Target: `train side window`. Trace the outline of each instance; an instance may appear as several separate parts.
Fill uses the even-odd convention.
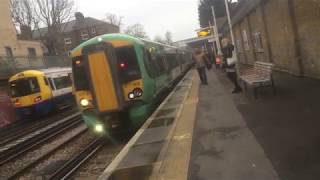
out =
[[[158,66],[156,67],[158,67],[158,71],[160,74],[166,71],[166,66],[164,61],[165,61],[163,56],[159,53],[158,53],[154,55],[155,62],[156,62]]]
[[[65,88],[71,87],[71,83],[72,84],[70,79],[69,76],[60,76],[62,77],[53,78],[55,86],[57,90]]]
[[[156,77],[158,73],[157,69],[157,65],[156,64],[154,60],[153,62],[151,55],[149,51],[145,49],[144,54],[144,60],[147,71],[151,78],[152,77]]]
[[[167,59],[170,69],[172,69],[178,66],[179,64],[177,57],[177,55],[172,53],[167,53],[166,55]]]

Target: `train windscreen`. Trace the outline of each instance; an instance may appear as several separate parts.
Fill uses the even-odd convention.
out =
[[[10,82],[10,88],[11,96],[14,97],[20,97],[29,95],[33,94],[38,93],[40,92],[40,88],[36,77],[32,77],[28,78],[25,78],[17,80]]]
[[[81,61],[81,58],[74,58],[72,63],[74,86],[77,91],[85,90],[89,90],[90,88],[89,81],[88,81],[86,73],[85,68],[83,61]]]
[[[117,58],[118,64],[119,75],[121,82],[127,82],[141,78],[141,75],[138,62],[137,59],[134,47],[132,46],[127,46],[123,47],[120,47],[115,49]]]

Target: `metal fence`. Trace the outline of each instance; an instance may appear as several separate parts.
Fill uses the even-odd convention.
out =
[[[24,70],[31,70],[44,69],[52,67],[66,67],[71,66],[71,60],[69,57],[63,56],[54,56],[34,57],[10,57],[0,56],[0,80],[9,78],[12,75],[16,73],[20,72]]]

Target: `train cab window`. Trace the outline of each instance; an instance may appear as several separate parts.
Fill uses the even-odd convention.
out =
[[[75,90],[79,91],[84,90],[88,90],[90,89],[90,85],[87,77],[85,67],[83,62],[81,58],[82,57],[76,57],[72,59],[72,62],[73,78]]]
[[[11,94],[12,97],[18,97],[25,96],[33,94],[38,93],[40,92],[40,88],[36,77],[32,77],[28,78],[25,78],[17,80],[10,82],[10,86]]]
[[[71,78],[70,80],[69,76],[60,76],[62,77],[53,78],[53,79],[56,89],[57,90],[65,88],[71,87]]]
[[[141,75],[138,62],[135,51],[133,46],[127,46],[125,47],[115,48],[116,53],[118,66],[119,74],[121,82],[127,82],[141,78]]]

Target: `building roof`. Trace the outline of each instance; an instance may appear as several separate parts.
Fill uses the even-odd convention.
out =
[[[107,24],[110,26],[118,27],[107,22],[90,17],[86,17],[81,21],[73,20],[62,24],[62,33],[64,33],[73,32],[71,31],[82,29],[86,27],[90,27],[102,24]],[[34,30],[33,33],[33,38],[38,38],[40,37],[40,33],[43,34],[47,33],[48,29],[46,26],[45,28],[41,28],[38,30]]]
[[[234,8],[231,11],[231,17],[232,25],[236,24],[242,20],[244,20],[242,19],[260,4],[262,2],[259,0],[243,0],[236,4],[235,4]],[[229,31],[229,28],[227,19],[225,19],[224,22],[221,22],[221,25],[217,27],[219,27],[219,32],[225,33]]]

